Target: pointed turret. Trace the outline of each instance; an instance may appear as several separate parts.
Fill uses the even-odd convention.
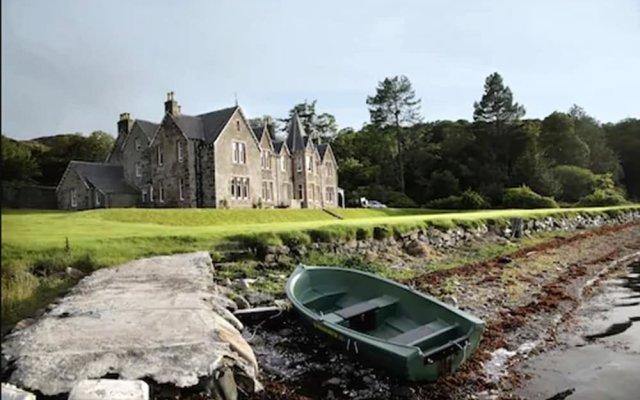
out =
[[[288,147],[291,152],[296,152],[305,148],[304,136],[306,136],[304,128],[300,119],[297,113],[298,112],[294,112],[289,125],[287,138],[286,141]]]

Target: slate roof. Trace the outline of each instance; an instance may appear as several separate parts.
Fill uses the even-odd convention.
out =
[[[272,144],[274,148],[275,153],[280,153],[283,147],[284,143],[284,141],[280,140],[272,140]]]
[[[265,131],[266,126],[264,125],[259,125],[251,128],[253,129],[253,130],[259,142],[260,142]]]
[[[328,148],[328,144],[319,144],[315,146],[322,160],[324,157]]]
[[[288,130],[288,134],[286,140],[287,145],[292,152],[303,150],[305,147],[306,143],[303,138],[307,137],[306,136],[303,126],[296,112],[291,119]]]
[[[140,126],[147,137],[150,141],[152,139],[159,126],[159,124],[149,121],[144,120],[136,119],[136,123]]]
[[[74,170],[87,184],[105,193],[132,194],[136,194],[139,192],[134,188],[125,182],[124,176],[123,167],[119,165],[104,163],[77,161],[70,161],[69,168]]]
[[[216,140],[233,114],[238,109],[238,105],[233,107],[227,108],[195,116],[190,116],[181,114],[173,117],[177,125],[188,138],[203,140],[207,142],[212,142]]]

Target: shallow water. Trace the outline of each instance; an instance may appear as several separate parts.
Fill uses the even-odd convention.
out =
[[[637,261],[628,265],[624,276],[606,281],[603,292],[577,310],[577,326],[560,335],[562,345],[557,349],[533,358],[526,366],[524,370],[533,376],[519,394],[529,399],[548,399],[565,391],[566,397],[561,396],[557,398],[597,400],[604,399],[637,399],[640,388],[640,302],[634,300],[640,296],[640,262]]]

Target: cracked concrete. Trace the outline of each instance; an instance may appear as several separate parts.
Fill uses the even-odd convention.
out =
[[[258,367],[253,351],[240,334],[241,324],[225,307],[230,301],[219,294],[212,280],[213,267],[208,252],[193,253],[136,260],[113,268],[99,270],[84,279],[46,314],[34,324],[7,337],[3,346],[3,353],[14,364],[9,383],[48,395],[52,395],[69,392],[79,380],[100,378],[115,373],[122,379],[134,380],[148,378],[158,383],[167,383],[182,387],[197,385],[201,378],[210,377],[219,367],[231,365],[235,372],[249,377],[255,391],[261,387],[256,378]]]

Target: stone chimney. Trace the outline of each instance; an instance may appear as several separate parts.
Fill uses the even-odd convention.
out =
[[[167,99],[164,104],[165,104],[165,113],[169,113],[173,116],[178,116],[181,112],[181,107],[180,107],[175,99],[175,95],[173,91],[167,93]]]
[[[120,138],[126,136],[131,130],[133,123],[134,122],[129,113],[121,113],[120,118],[117,124],[118,134],[118,138]]]

